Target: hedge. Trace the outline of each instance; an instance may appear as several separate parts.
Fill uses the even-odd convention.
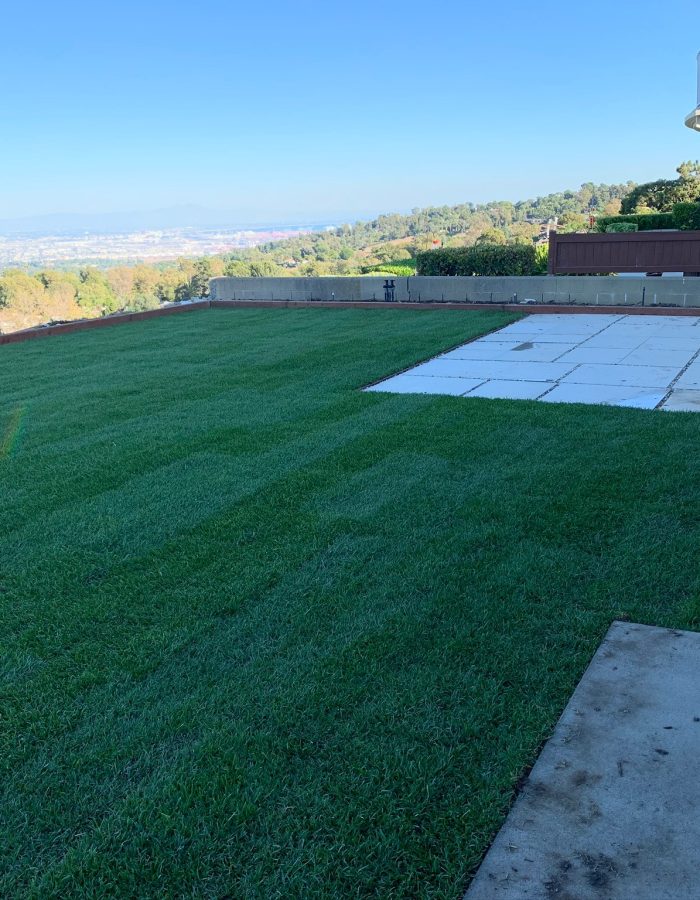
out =
[[[393,275],[399,277],[406,277],[416,275],[416,259],[407,259],[396,262],[391,262],[369,266],[360,267],[360,273],[364,275],[373,274],[383,275],[381,274]]]
[[[614,222],[607,225],[606,230],[607,233],[635,233],[640,229],[636,223],[628,222]]]
[[[625,223],[636,224],[639,231],[670,229],[678,227],[674,222],[674,218],[672,213],[649,213],[647,214],[630,214],[614,216],[603,216],[598,218],[596,222],[596,228],[598,232],[608,232],[609,226]]]
[[[616,226],[628,223],[637,225],[639,231],[666,229],[700,230],[700,203],[683,202],[674,205],[672,212],[665,213],[632,214],[613,216],[608,216],[597,218],[596,227],[598,232],[620,231]]]
[[[683,202],[676,204],[673,208],[672,216],[676,228],[686,230],[700,230],[700,203]]]
[[[424,276],[470,276],[474,275],[487,276],[510,276],[533,275],[538,273],[535,246],[522,244],[494,245],[483,244],[462,248],[446,248],[431,250],[418,254],[416,274]]]

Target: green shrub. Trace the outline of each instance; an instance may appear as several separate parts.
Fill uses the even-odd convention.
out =
[[[636,214],[630,214],[614,216],[603,216],[598,218],[596,222],[596,228],[598,232],[606,233],[610,233],[610,226],[623,223],[636,224],[639,231],[670,229],[677,227],[674,223],[673,213],[638,213]]]
[[[549,247],[548,243],[540,243],[535,246],[535,256],[536,260],[535,267],[535,274],[542,275],[546,275],[548,271]]]
[[[631,233],[638,232],[639,227],[636,223],[628,222],[613,222],[607,226],[606,233]]]
[[[466,276],[476,275],[489,276],[533,275],[538,273],[535,245],[518,244],[496,245],[483,244],[465,248],[444,248],[417,254],[417,274],[426,276],[455,275]]]
[[[416,261],[413,259],[407,259],[399,262],[395,262],[383,263],[371,266],[366,266],[361,268],[361,274],[392,275],[399,277],[408,277],[416,274]]]
[[[672,215],[675,226],[680,229],[687,230],[700,230],[700,203],[683,202],[675,205],[673,209]]]

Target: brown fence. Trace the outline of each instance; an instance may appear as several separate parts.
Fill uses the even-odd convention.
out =
[[[550,275],[615,273],[648,273],[681,272],[688,274],[700,274],[700,231],[650,231],[642,232],[611,234],[566,234],[550,233],[548,271]]]

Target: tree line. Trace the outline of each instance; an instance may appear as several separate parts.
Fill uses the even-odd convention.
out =
[[[559,230],[574,231],[587,227],[591,216],[618,214],[625,196],[636,187],[632,181],[622,184],[603,184],[585,183],[576,191],[565,191],[519,202],[495,201],[484,204],[467,203],[456,205],[413,209],[409,215],[382,215],[370,221],[347,224],[324,232],[301,235],[230,254],[226,262],[226,274],[256,276],[287,275],[329,275],[358,274],[384,263],[395,263],[415,258],[417,254],[435,246],[461,247],[481,243],[532,243],[539,237],[542,224],[557,217]]]
[[[161,304],[208,296],[210,277],[223,274],[225,263],[223,258],[181,259],[168,266],[137,265],[133,266],[115,266],[102,270],[95,267],[83,267],[75,271],[46,269],[31,273],[20,269],[7,269],[0,276],[0,332],[30,327],[39,323],[105,315],[119,311],[139,311],[158,308]]]
[[[171,264],[97,267],[82,267],[72,271],[44,269],[35,273],[14,268],[0,273],[0,332],[52,321],[107,314],[122,310],[146,310],[165,303],[207,297],[209,279],[215,275],[274,276],[350,275],[386,271],[412,271],[417,254],[436,247],[459,248],[498,244],[531,246],[541,238],[544,224],[556,218],[559,231],[580,231],[590,228],[592,219],[627,213],[665,212],[678,203],[700,199],[700,163],[686,162],[677,167],[678,178],[637,185],[630,181],[619,184],[584,183],[578,190],[559,192],[521,202],[495,201],[489,203],[417,208],[407,215],[391,214],[314,233],[304,234],[219,256],[196,259],[180,259]]]

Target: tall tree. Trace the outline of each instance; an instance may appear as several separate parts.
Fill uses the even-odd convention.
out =
[[[622,201],[621,208],[621,213],[631,213],[647,210],[652,210],[662,212],[670,212],[675,204],[682,202],[695,202],[700,200],[700,162],[686,161],[677,167],[679,178],[672,180],[662,179],[652,182],[642,184],[633,189]]]

